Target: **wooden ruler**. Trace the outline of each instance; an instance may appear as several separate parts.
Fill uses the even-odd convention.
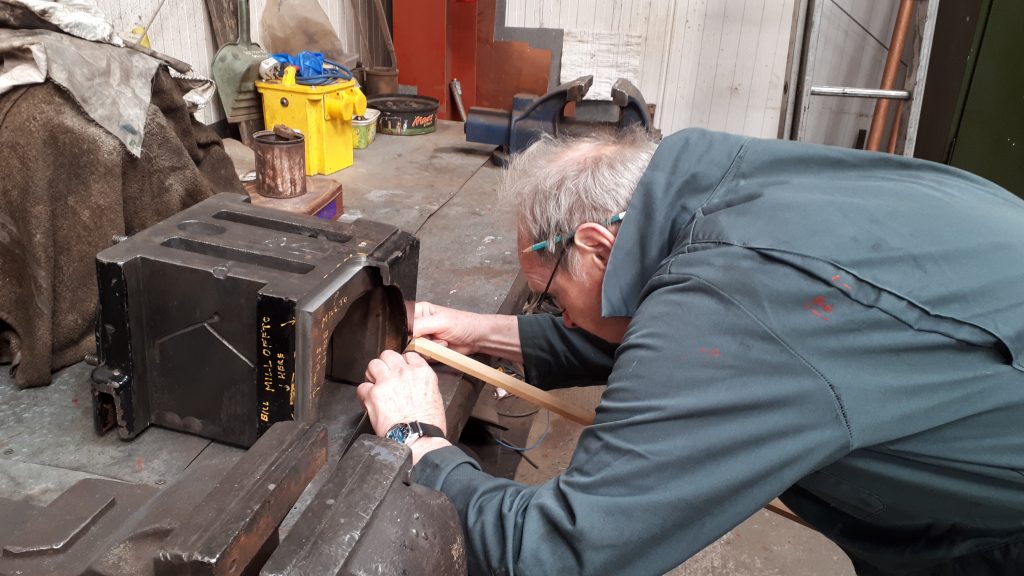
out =
[[[546,391],[540,389],[478,361],[424,338],[417,338],[412,340],[406,350],[416,352],[485,382],[495,387],[502,388],[521,398],[584,426],[592,424],[595,416],[593,411],[587,410],[563,400]]]

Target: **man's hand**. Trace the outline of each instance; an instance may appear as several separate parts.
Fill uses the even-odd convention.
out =
[[[482,325],[484,319],[483,315],[476,314],[443,307],[426,302],[417,302],[415,308],[415,315],[413,331],[413,336],[427,338],[463,354],[472,354],[480,352],[478,348],[480,337],[476,329]]]
[[[394,425],[403,422],[418,421],[435,425],[446,431],[445,413],[436,374],[419,354],[410,352],[403,355],[393,351],[384,351],[379,358],[370,362],[365,374],[366,381],[357,388],[357,395],[364,404],[374,430],[381,437]]]
[[[378,436],[383,436],[396,423],[416,421],[437,426],[447,433],[445,413],[436,375],[423,358],[415,353],[399,354],[393,351],[386,351],[378,358],[369,363],[365,376],[367,381],[358,386],[357,395],[365,407],[373,429]],[[445,439],[423,438],[411,443],[414,465],[426,451],[449,445]]]

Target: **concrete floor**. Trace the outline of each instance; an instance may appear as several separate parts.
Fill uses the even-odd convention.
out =
[[[767,511],[761,510],[718,540],[668,574],[674,576],[854,576],[851,562],[837,546],[818,533]],[[530,461],[521,461],[514,476],[517,481],[532,484],[539,484],[558,474],[568,466],[581,430],[581,426],[551,414],[549,430],[540,445],[526,454]],[[580,405],[596,406],[604,387],[573,389],[554,392],[559,396]],[[526,446],[532,446],[544,432],[547,418],[542,410],[534,419]],[[512,399],[509,412],[522,409],[521,400]]]

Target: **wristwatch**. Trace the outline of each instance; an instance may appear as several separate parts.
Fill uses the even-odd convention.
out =
[[[445,437],[444,433],[439,427],[429,424],[414,421],[412,422],[395,424],[387,431],[384,437],[402,444],[410,445],[421,437]]]

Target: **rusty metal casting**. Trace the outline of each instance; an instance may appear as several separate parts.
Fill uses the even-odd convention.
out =
[[[274,426],[265,436],[265,440],[251,450],[225,475],[176,530],[165,541],[155,561],[155,574],[236,574],[258,555],[305,488],[327,459],[326,429],[317,423],[314,428],[304,425]],[[291,446],[290,450],[278,450],[285,446]]]
[[[355,441],[287,536],[261,571],[261,576],[286,576],[312,574],[434,574],[457,575],[466,573],[465,549],[461,524],[455,509],[443,494],[406,482],[411,466],[410,452],[406,446],[374,436],[364,435]]]
[[[294,419],[316,420],[326,375],[335,380],[361,382],[366,364],[386,349],[402,349],[408,334],[415,292],[419,245],[416,238],[391,226],[361,219],[345,224],[253,206],[242,196],[222,194],[204,201],[104,251],[96,256],[100,303],[97,337],[100,365],[93,370],[94,421],[99,432],[116,427],[121,439],[132,439],[151,423],[246,447],[276,422]]]
[[[333,469],[322,469],[326,482],[310,484],[327,459],[327,431],[322,424],[286,422],[277,424],[236,462],[216,457],[191,465],[182,477],[163,489],[98,478],[78,481],[46,507],[0,498],[0,576],[145,576],[351,574],[442,574],[456,576],[467,573],[463,533],[456,510],[443,494],[408,482],[412,456],[405,446],[367,434],[356,439]],[[287,535],[279,540],[279,526],[307,487],[314,493]]]
[[[327,434],[323,424],[285,422],[276,425],[233,465],[231,460],[215,459],[193,464],[180,479],[164,488],[97,478],[80,480],[45,507],[0,498],[0,576],[24,575],[89,576],[240,574],[247,567],[258,569],[278,544],[278,527],[327,458]]]

